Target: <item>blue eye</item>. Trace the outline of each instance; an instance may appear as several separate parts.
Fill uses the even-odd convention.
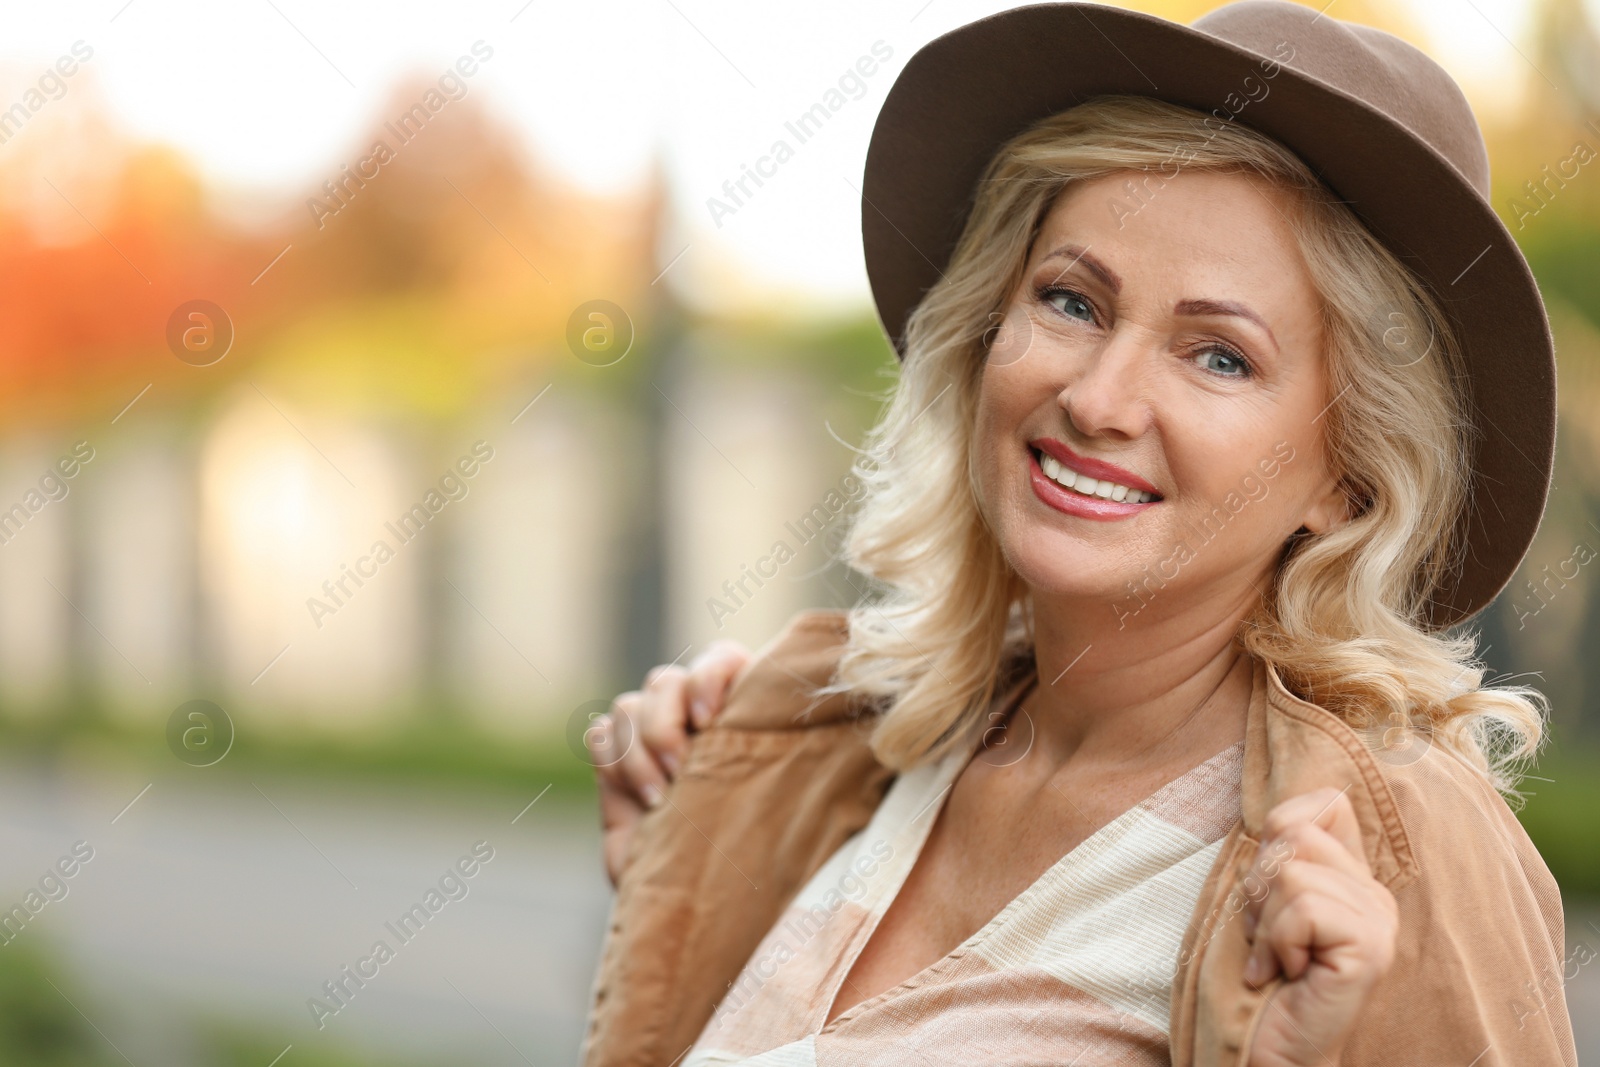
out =
[[[1077,292],[1059,287],[1047,286],[1039,290],[1039,299],[1071,317],[1090,322],[1094,320],[1093,307]]]
[[[1239,354],[1224,346],[1211,345],[1196,353],[1200,358],[1201,364],[1213,373],[1220,376],[1239,377],[1243,378],[1250,377],[1253,372],[1248,362]],[[1222,367],[1207,364],[1211,357],[1216,357],[1223,361]]]

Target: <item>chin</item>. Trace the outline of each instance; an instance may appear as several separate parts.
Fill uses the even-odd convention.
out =
[[[1043,529],[1037,524],[1027,524],[1027,529],[1010,531],[1021,536],[1002,536],[1000,544],[1002,555],[1024,583],[1037,594],[1090,599],[1104,599],[1109,604],[1126,592],[1126,582],[1133,576],[1121,574],[1121,560],[1107,559],[1114,554],[1105,549],[1087,545],[1058,530]]]

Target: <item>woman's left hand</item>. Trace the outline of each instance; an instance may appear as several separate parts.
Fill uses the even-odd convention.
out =
[[[1338,1067],[1345,1044],[1370,991],[1394,961],[1399,909],[1392,893],[1371,875],[1354,809],[1343,791],[1325,788],[1295,796],[1277,805],[1268,813],[1255,869],[1268,887],[1247,905],[1242,918],[1253,941],[1244,978],[1257,988],[1281,973],[1285,979],[1266,1005],[1249,1052],[1248,1067]]]

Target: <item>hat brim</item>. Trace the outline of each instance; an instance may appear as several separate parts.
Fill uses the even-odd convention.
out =
[[[1508,230],[1483,198],[1451,163],[1393,118],[1320,80],[1283,64],[1264,98],[1251,101],[1235,119],[1276,139],[1301,157],[1391,251],[1427,285],[1454,326],[1468,366],[1475,437],[1469,505],[1461,520],[1466,549],[1458,577],[1431,602],[1428,623],[1437,630],[1464,621],[1487,606],[1510,581],[1538,530],[1549,493],[1555,442],[1555,359],[1548,320],[1533,274]],[[1195,29],[1141,13],[1096,4],[1055,3],[1016,8],[967,24],[925,45],[905,66],[887,96],[868,147],[862,191],[862,230],[867,271],[880,322],[902,358],[907,317],[944,270],[968,216],[979,175],[1001,144],[1039,119],[1106,93],[1150,96],[1208,113],[1237,93],[1246,75],[1260,75],[1263,56]]]

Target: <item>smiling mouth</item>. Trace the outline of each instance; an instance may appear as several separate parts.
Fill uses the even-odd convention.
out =
[[[1147,503],[1161,500],[1162,496],[1113,482],[1091,478],[1067,467],[1051,456],[1037,449],[1030,449],[1043,472],[1051,481],[1077,494],[1116,502],[1135,503]]]

